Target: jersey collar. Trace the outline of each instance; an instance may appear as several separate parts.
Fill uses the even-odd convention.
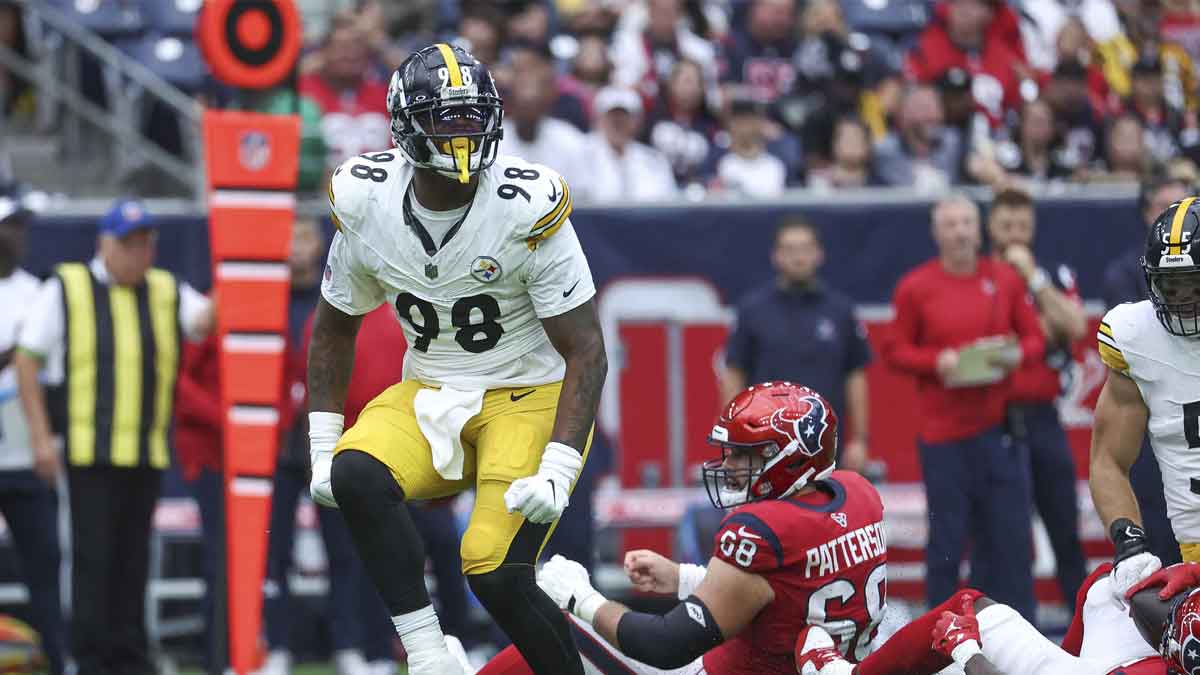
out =
[[[411,206],[412,180],[410,179],[405,191],[402,203],[402,212],[406,225],[411,228],[420,240],[427,255],[432,257],[455,236],[470,213],[475,200],[473,196],[462,216],[458,220],[446,233],[440,244],[435,243],[432,237],[424,226],[414,214]]]

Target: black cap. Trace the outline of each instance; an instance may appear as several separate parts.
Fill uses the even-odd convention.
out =
[[[1084,65],[1076,60],[1065,60],[1059,62],[1053,73],[1053,77],[1057,79],[1084,80],[1087,76],[1087,71]]]
[[[762,100],[746,94],[736,94],[731,97],[729,105],[729,111],[731,115],[748,114],[765,115],[767,111],[767,106]]]
[[[1132,66],[1132,73],[1134,76],[1141,75],[1161,75],[1162,71],[1162,66],[1161,61],[1157,55],[1151,54],[1142,57]]]

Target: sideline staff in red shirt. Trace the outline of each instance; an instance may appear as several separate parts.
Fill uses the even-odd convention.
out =
[[[1044,354],[1044,337],[1022,280],[1008,265],[980,256],[981,234],[979,208],[964,195],[950,195],[933,206],[932,232],[939,256],[907,273],[897,285],[894,300],[896,315],[893,332],[882,353],[886,362],[918,378],[919,448],[929,516],[926,595],[929,607],[943,603],[958,587],[958,569],[970,535],[971,555],[971,586],[1015,608],[1030,621],[1035,620],[1032,569],[1031,488],[1027,447],[1010,439],[1004,427],[1008,380],[989,385],[948,388],[943,381],[958,368],[960,348],[988,336],[1015,336],[1019,345],[1018,357],[993,362],[1005,372],[1040,361]]]

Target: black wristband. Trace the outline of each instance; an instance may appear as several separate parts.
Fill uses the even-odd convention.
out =
[[[1114,521],[1110,526],[1109,533],[1115,547],[1114,565],[1135,555],[1148,551],[1146,535],[1142,527],[1127,518],[1121,518]]]

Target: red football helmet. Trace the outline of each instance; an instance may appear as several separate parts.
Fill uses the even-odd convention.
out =
[[[732,399],[718,419],[708,439],[709,443],[722,447],[722,458],[705,462],[702,467],[705,485],[712,503],[718,508],[728,508],[754,501],[784,498],[814,481],[827,477],[834,470],[837,444],[838,418],[830,404],[817,391],[789,382],[767,382],[747,388]]]
[[[1169,665],[1183,675],[1200,675],[1200,589],[1196,589],[1175,601],[1170,611],[1160,647],[1160,653],[1168,661]]]

